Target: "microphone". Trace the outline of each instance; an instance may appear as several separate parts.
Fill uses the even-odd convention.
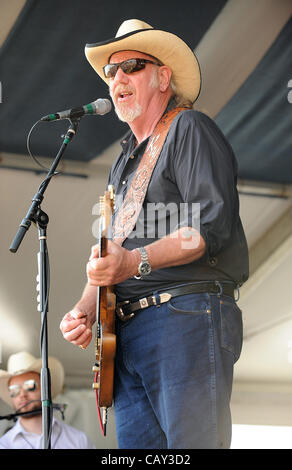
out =
[[[111,102],[107,99],[97,99],[97,100],[81,107],[78,107],[48,115],[41,118],[41,121],[54,121],[62,119],[76,119],[81,117],[85,115],[92,115],[96,114],[103,115],[111,111],[112,106]]]

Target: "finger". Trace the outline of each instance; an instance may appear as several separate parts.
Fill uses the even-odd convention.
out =
[[[74,308],[73,310],[72,310],[66,314],[64,316],[61,321],[60,325],[68,324],[72,321],[76,319],[75,313],[77,313],[78,311],[75,312]]]
[[[92,339],[92,332],[90,331],[86,340],[79,345],[80,347],[81,345],[82,349],[86,349],[90,343]]]
[[[77,327],[68,331],[64,331],[63,333],[63,337],[68,341],[73,343],[73,344],[80,339],[82,335],[85,331],[86,330],[86,326],[83,324],[82,324]]]
[[[67,320],[68,319],[63,319],[60,325],[60,328],[63,334],[71,331],[72,330],[76,329],[78,326],[83,325],[86,323],[86,317],[75,319],[72,316],[71,319]]]
[[[99,260],[93,260],[89,262],[88,261],[86,268],[86,272],[89,284],[92,286],[97,286],[102,285],[100,277],[101,277],[101,273],[99,272],[97,273],[93,266],[92,266],[94,262]]]
[[[86,268],[87,273],[93,278],[104,278],[107,274],[108,272],[112,270],[112,264],[113,263],[109,262],[108,256],[103,258],[94,258],[88,261]]]
[[[80,319],[84,319],[85,322],[87,317],[87,316],[88,315],[80,311],[74,311],[70,313],[75,320]]]
[[[100,271],[105,268],[105,263],[103,258],[91,258],[88,262],[87,264],[89,269],[93,272],[98,271]]]
[[[91,252],[89,260],[91,260],[91,259],[99,257],[99,244],[97,244],[93,246],[92,245]]]
[[[87,347],[91,340],[92,336],[92,332],[90,328],[88,328],[75,340],[71,341],[71,343],[75,345],[80,346],[82,345],[84,348]]]

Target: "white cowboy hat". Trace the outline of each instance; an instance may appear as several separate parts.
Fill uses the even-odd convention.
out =
[[[93,44],[86,44],[85,51],[86,58],[100,77],[108,84],[109,79],[105,78],[103,71],[103,66],[107,64],[112,54],[119,51],[128,50],[138,51],[155,57],[160,60],[163,64],[169,66],[172,71],[172,77],[176,86],[177,93],[186,99],[188,99],[193,103],[198,97],[201,86],[201,75],[198,61],[194,53],[184,41],[176,35],[172,33],[156,29],[144,22],[136,19],[132,19],[123,22],[117,32],[115,38]]]
[[[8,383],[11,377],[29,372],[35,372],[40,373],[42,366],[42,358],[37,359],[34,356],[27,352],[20,352],[10,356],[7,365],[7,371],[3,370],[0,370],[0,397],[13,408],[13,403],[9,395],[8,387]],[[48,365],[50,370],[51,382],[51,394],[53,398],[59,394],[63,390],[64,376],[64,370],[62,365],[55,357],[48,357]]]

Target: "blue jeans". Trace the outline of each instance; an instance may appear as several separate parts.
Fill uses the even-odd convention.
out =
[[[242,318],[240,309],[232,298],[225,296],[219,297],[215,294],[204,293],[183,295],[172,299],[166,303],[138,311],[134,317],[126,322],[117,321],[117,348],[115,374],[115,389],[114,402],[118,444],[119,448],[162,449],[206,449],[229,448],[231,440],[231,423],[230,404],[233,376],[233,367],[240,354],[242,345]]]

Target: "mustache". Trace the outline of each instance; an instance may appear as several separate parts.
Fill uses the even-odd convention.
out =
[[[134,88],[130,86],[117,85],[117,86],[114,90],[110,89],[110,95],[112,99],[116,99],[119,95],[123,94],[128,93],[134,94],[135,92]]]

